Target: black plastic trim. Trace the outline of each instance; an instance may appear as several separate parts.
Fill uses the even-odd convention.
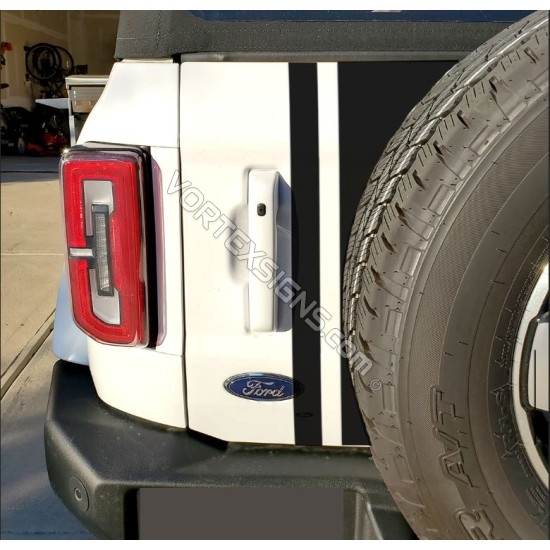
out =
[[[278,62],[301,63],[334,62],[378,62],[401,61],[457,61],[468,55],[470,51],[448,51],[444,50],[438,51],[412,51],[337,51],[315,52],[308,51],[300,52],[267,52],[263,51],[251,52],[211,52],[182,54],[179,58],[179,62]]]

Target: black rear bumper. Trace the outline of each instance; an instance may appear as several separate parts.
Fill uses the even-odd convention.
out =
[[[226,445],[200,439],[186,431],[172,430],[119,413],[106,405],[97,397],[88,368],[60,361],[54,367],[45,431],[46,458],[50,481],[55,491],[65,504],[94,535],[103,538],[138,538],[138,489],[151,487],[168,488],[274,487],[315,488],[323,487],[344,489],[344,531],[346,538],[413,538],[412,534],[387,491],[371,458],[366,450],[286,447],[247,445]]]

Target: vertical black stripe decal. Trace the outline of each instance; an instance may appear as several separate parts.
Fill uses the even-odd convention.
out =
[[[290,115],[291,161],[291,182],[294,210],[292,230],[293,234],[293,279],[307,295],[307,305],[315,302],[319,305],[320,291],[319,215],[319,165],[317,65],[309,63],[289,63]],[[320,348],[320,335],[306,323],[310,315],[301,319],[298,305],[293,312],[293,377],[304,386],[304,391],[294,399],[294,409],[295,443],[301,445],[322,445],[321,404]]]
[[[366,65],[362,63],[338,63],[339,128],[340,186],[340,250],[342,275],[344,267],[349,236],[355,215],[356,210],[369,173],[363,171],[364,157],[369,155],[365,141],[366,135],[373,130],[367,126],[360,132],[360,125],[355,120],[355,116],[361,116],[362,112],[358,108],[358,93],[363,94],[363,101],[367,103],[367,91],[363,86],[364,82],[358,80],[356,89],[353,83],[353,66]],[[341,358],[341,365],[342,439],[342,445],[365,445],[370,442],[363,423],[355,395],[349,370],[347,358]]]

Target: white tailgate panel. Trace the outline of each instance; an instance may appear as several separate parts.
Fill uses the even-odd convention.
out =
[[[222,220],[214,221],[205,229],[202,218],[194,219],[194,213],[183,208],[183,229],[186,343],[185,350],[188,419],[190,428],[224,440],[281,443],[294,443],[294,420],[293,401],[257,402],[233,396],[224,389],[224,381],[235,375],[250,372],[275,373],[292,377],[292,332],[251,333],[247,329],[247,295],[248,273],[245,260],[237,260],[223,245],[232,232],[228,227],[217,239],[214,234],[222,225]],[[290,146],[288,65],[284,63],[200,63],[184,63],[181,67],[180,138],[181,154],[181,182],[198,190],[218,209],[246,233],[248,170],[261,169],[277,171],[290,185]],[[197,198],[189,194],[188,202],[191,206]]]

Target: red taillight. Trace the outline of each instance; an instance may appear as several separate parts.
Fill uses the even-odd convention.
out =
[[[122,150],[103,151],[92,149],[76,149],[64,155],[61,161],[61,172],[68,253],[68,267],[74,318],[83,331],[100,342],[123,345],[134,345],[147,343],[147,332],[145,248],[142,236],[143,216],[142,199],[144,174],[143,161],[137,152]]]

